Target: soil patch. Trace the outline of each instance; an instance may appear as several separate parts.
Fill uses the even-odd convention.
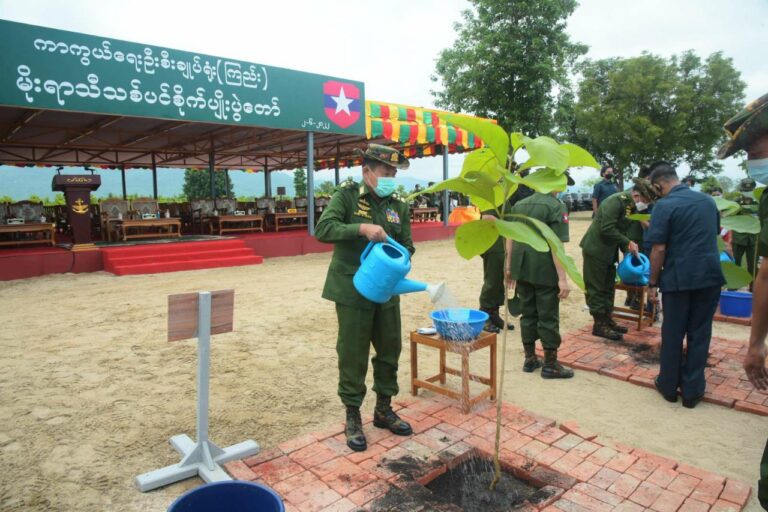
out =
[[[537,488],[507,472],[502,472],[501,477],[493,492],[489,488],[494,476],[494,470],[493,465],[489,460],[478,457],[473,457],[463,462],[426,485],[438,500],[457,505],[467,512],[502,512],[525,506],[533,495],[537,492]]]

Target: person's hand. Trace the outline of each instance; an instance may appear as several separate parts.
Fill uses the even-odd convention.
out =
[[[639,249],[638,245],[634,241],[630,241],[628,245],[628,247],[627,251],[632,254],[635,255],[638,253]]]
[[[649,229],[650,225],[649,221],[640,221],[640,223],[645,230]]]
[[[650,286],[648,290],[648,299],[651,303],[658,304],[659,300],[658,295],[658,288],[655,286]]]
[[[752,385],[759,390],[768,390],[768,370],[765,366],[768,350],[765,344],[760,345],[762,346],[750,347],[745,357],[743,365],[747,376]]]
[[[561,299],[566,299],[569,295],[570,291],[570,287],[567,280],[563,279],[558,281],[559,292],[558,297]]]
[[[511,274],[511,270],[507,269],[505,271],[505,276],[504,278],[507,289],[511,290],[515,288],[516,284],[516,280],[512,279]]]
[[[388,235],[382,227],[374,224],[365,223],[359,225],[358,233],[366,238],[370,241],[382,242],[386,241]]]

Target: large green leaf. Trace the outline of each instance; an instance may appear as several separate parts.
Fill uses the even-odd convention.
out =
[[[650,221],[652,215],[648,214],[634,213],[636,214],[632,214],[627,217],[629,220],[638,221]]]
[[[448,115],[446,119],[448,123],[466,130],[481,138],[485,145],[491,149],[502,167],[506,166],[510,141],[505,130],[496,124],[484,119],[452,115]]]
[[[755,201],[759,202],[766,188],[764,185],[763,187],[759,187],[755,189],[753,193]]]
[[[506,221],[498,219],[495,222],[499,232],[503,237],[511,239],[517,242],[525,243],[530,246],[535,250],[541,252],[549,252],[549,247],[545,239],[536,231],[528,225],[523,222],[513,221]]]
[[[721,262],[722,270],[726,280],[726,287],[730,289],[738,289],[749,285],[752,280],[751,274],[745,269],[731,262]]]
[[[522,147],[524,143],[525,135],[519,132],[514,132],[510,134],[510,140],[512,147],[513,153]]]
[[[566,148],[569,153],[568,168],[579,167],[587,167],[600,168],[600,166],[595,159],[589,152],[577,145],[569,143],[565,143],[560,146]]]
[[[536,170],[524,178],[518,176],[517,179],[521,183],[538,192],[545,193],[549,193],[553,191],[564,191],[567,187],[567,178],[563,173],[558,173],[552,169],[545,168]],[[516,181],[513,177],[512,181]]]
[[[515,217],[524,219],[531,223],[536,227],[547,242],[553,254],[560,262],[568,275],[575,284],[583,291],[585,290],[584,280],[579,272],[573,259],[566,254],[563,243],[547,224],[537,219],[518,214],[511,214],[506,217]]]
[[[469,153],[464,160],[460,176],[467,177],[467,173],[482,173],[491,177],[494,181],[498,181],[504,175],[505,171],[504,167],[499,166],[498,161],[493,151],[488,148],[482,148]]]
[[[496,184],[492,187],[486,185],[485,183],[463,177],[458,177],[443,181],[417,193],[410,195],[406,200],[411,200],[419,195],[436,192],[444,190],[450,190],[462,193],[470,197],[470,199],[482,209],[494,209],[503,202],[503,198],[504,194],[501,186]]]
[[[519,167],[522,170],[534,167],[546,167],[554,170],[558,175],[563,174],[568,167],[570,154],[568,149],[558,144],[555,140],[545,136],[541,136],[533,139],[524,136],[525,148],[528,153],[530,158]]]
[[[458,253],[466,259],[470,259],[475,256],[482,254],[490,248],[498,238],[499,233],[494,221],[481,219],[462,224],[457,228],[455,236],[455,243]]]
[[[740,233],[751,234],[759,234],[761,230],[760,222],[756,217],[749,215],[732,215],[734,216],[723,217],[721,220],[721,227]]]
[[[727,200],[721,197],[715,197],[713,198],[718,209],[725,216],[732,215],[738,212],[741,208],[739,204],[733,201]]]

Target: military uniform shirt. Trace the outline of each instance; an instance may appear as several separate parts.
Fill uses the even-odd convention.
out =
[[[768,194],[766,191],[768,189],[764,189],[763,193],[760,199],[759,206],[759,213],[758,213],[761,226],[761,231],[758,240],[758,256],[768,257]]]
[[[681,183],[675,187],[664,197],[656,203],[649,228],[646,234],[646,241],[655,245],[666,244],[666,253],[661,276],[660,286],[661,292],[670,292],[696,290],[726,284],[721,268],[717,243],[717,237],[719,233],[719,213],[713,199],[706,195],[692,190]]]
[[[536,285],[557,287],[559,280],[551,252],[538,252],[526,244],[515,242],[511,259],[511,277],[516,280],[522,281]],[[512,209],[512,213],[524,215],[531,217],[546,223],[563,242],[569,241],[569,228],[567,208],[562,202],[550,194],[537,193],[517,203]],[[517,217],[509,220],[522,220]]]
[[[580,244],[584,254],[605,262],[612,262],[617,260],[618,256],[617,249],[626,250],[630,241],[627,234],[632,222],[627,216],[635,212],[635,207],[630,190],[612,195],[601,204]]]
[[[316,237],[319,241],[334,244],[333,254],[322,295],[326,299],[342,304],[367,309],[373,308],[375,304],[358,293],[353,284],[353,277],[360,265],[360,257],[368,243],[367,239],[358,233],[360,224],[368,223],[382,226],[387,234],[409,250],[412,255],[415,251],[412,239],[410,223],[410,212],[407,202],[396,193],[386,198],[378,198],[372,194],[366,185],[347,181],[333,196],[328,206],[324,211],[316,227]],[[399,304],[399,298],[396,294],[384,307],[391,306]]]

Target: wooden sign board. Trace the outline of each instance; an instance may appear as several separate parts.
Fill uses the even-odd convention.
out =
[[[199,306],[199,293],[185,293],[185,294],[168,295],[168,341],[177,341],[197,337]],[[211,291],[211,334],[219,334],[233,331],[234,289]]]

